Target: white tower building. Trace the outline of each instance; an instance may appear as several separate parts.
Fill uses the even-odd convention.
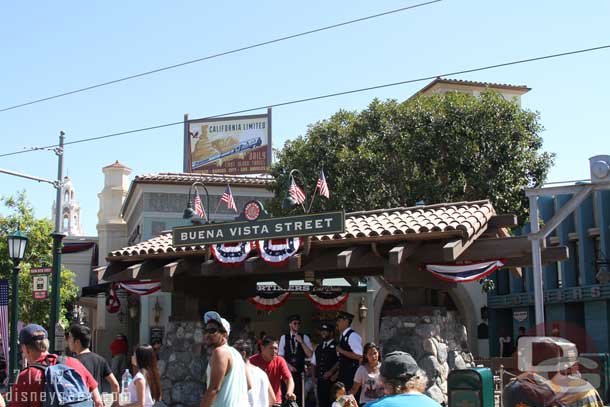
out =
[[[68,176],[65,176],[63,180],[62,193],[62,203],[60,232],[68,236],[82,236],[83,234],[80,222],[80,204],[75,199],[75,192],[73,184],[71,180]],[[52,219],[55,219],[56,203],[54,200],[52,211]]]

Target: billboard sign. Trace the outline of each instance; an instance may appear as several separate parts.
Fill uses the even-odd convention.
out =
[[[230,175],[267,173],[271,162],[271,109],[268,109],[267,114],[190,120],[185,116],[184,127],[185,147],[184,172],[200,172],[214,174],[232,174]]]

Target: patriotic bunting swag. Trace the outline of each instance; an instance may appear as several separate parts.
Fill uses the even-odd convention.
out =
[[[327,292],[321,292],[312,294],[306,293],[306,295],[308,298],[314,305],[317,309],[326,311],[333,310],[338,310],[344,305],[348,298],[350,294],[344,292],[338,291],[331,291]]]
[[[224,266],[239,266],[247,257],[251,251],[253,245],[249,242],[241,242],[237,243],[215,244],[211,245],[212,254],[219,263]]]
[[[275,293],[272,292],[268,293],[261,293],[257,296],[248,298],[249,302],[255,305],[258,310],[272,311],[280,308],[288,299],[291,293]]]
[[[108,313],[113,314],[113,313],[117,313],[120,309],[121,305],[121,303],[116,292],[116,285],[112,285],[110,291],[110,292],[106,299],[106,306]]]
[[[160,290],[162,284],[158,281],[151,281],[149,282],[142,282],[120,283],[118,285],[119,287],[124,289],[129,293],[141,296],[144,295],[148,295]]]
[[[302,241],[297,237],[292,238],[265,240],[261,240],[257,242],[260,256],[266,262],[272,265],[279,266],[286,264],[291,256],[295,254],[299,249]]]
[[[476,263],[465,265],[426,265],[425,268],[434,276],[445,281],[460,283],[478,280],[487,276],[505,264],[504,260],[495,260],[491,261]]]

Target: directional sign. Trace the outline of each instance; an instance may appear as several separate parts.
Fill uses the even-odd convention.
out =
[[[29,271],[32,277],[32,293],[33,299],[38,300],[44,300],[48,298],[49,294],[49,277],[52,270],[51,268],[33,268]]]

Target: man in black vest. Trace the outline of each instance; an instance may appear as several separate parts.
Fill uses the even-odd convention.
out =
[[[289,332],[281,336],[279,346],[279,355],[285,359],[292,374],[295,385],[294,393],[297,398],[297,403],[301,406],[302,394],[302,383],[301,376],[305,370],[305,360],[312,357],[313,353],[311,340],[308,335],[301,335],[299,332],[301,322],[301,318],[297,313],[288,317]]]
[[[342,311],[337,315],[336,325],[340,335],[339,340],[339,344],[336,349],[339,356],[339,371],[338,380],[345,384],[346,389],[351,389],[354,380],[354,376],[358,367],[363,354],[362,339],[360,335],[351,328],[351,324],[355,315]]]
[[[331,386],[337,380],[338,366],[338,357],[336,349],[337,343],[334,339],[334,327],[329,324],[322,324],[319,330],[322,341],[315,349],[311,362],[314,368],[313,375],[316,382],[318,402],[318,407],[331,407],[330,392]]]

